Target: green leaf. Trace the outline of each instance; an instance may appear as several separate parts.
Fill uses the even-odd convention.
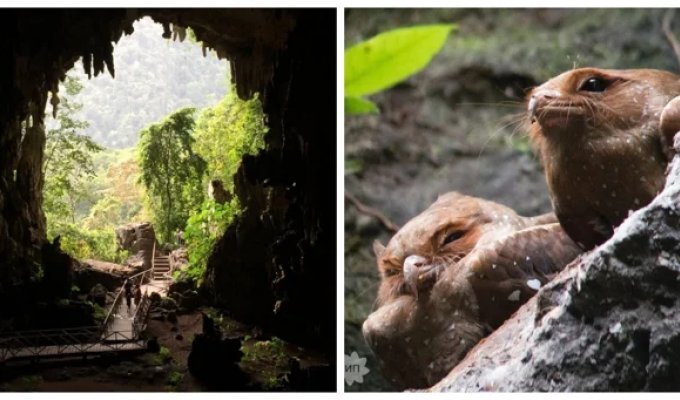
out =
[[[350,114],[354,115],[363,114],[378,114],[379,112],[378,108],[375,103],[374,103],[369,100],[358,97],[345,97],[344,104],[345,110],[345,114]]]
[[[350,48],[345,51],[345,96],[357,97],[371,94],[390,87],[424,68],[441,48],[450,33],[457,26],[453,24],[440,24],[438,25],[427,25],[396,29],[382,33],[366,41],[360,43]]]

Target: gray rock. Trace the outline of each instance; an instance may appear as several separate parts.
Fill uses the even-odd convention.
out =
[[[160,302],[159,306],[165,309],[169,310],[173,310],[177,309],[178,306],[176,301],[170,297],[163,297]]]
[[[156,241],[155,231],[152,224],[147,222],[141,223],[132,223],[117,227],[115,230],[117,242],[120,249],[128,250],[131,256],[128,264],[139,264],[140,259],[142,261],[143,269],[151,268],[153,248]]]
[[[98,283],[90,290],[88,296],[88,300],[105,308],[106,304],[107,289],[103,285]]]
[[[175,312],[176,311],[169,311],[166,315],[166,320],[172,323],[177,323],[177,316]]]

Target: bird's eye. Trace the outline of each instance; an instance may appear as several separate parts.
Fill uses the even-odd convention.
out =
[[[459,239],[463,236],[464,236],[465,232],[463,231],[454,231],[446,235],[443,241],[442,246],[446,245]]]
[[[580,91],[599,92],[604,92],[611,82],[599,77],[590,77],[586,81],[582,83],[581,87],[579,89]]]

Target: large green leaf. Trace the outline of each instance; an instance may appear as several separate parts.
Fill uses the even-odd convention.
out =
[[[375,103],[374,103],[369,100],[357,97],[345,97],[344,102],[345,114],[349,115],[368,114],[377,114],[379,111]]]
[[[345,50],[345,96],[358,97],[374,93],[392,86],[425,67],[436,53],[440,50],[449,34],[456,26],[452,24],[439,24],[401,28],[385,32]]]

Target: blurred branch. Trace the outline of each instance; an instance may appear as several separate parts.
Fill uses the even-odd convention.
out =
[[[680,64],[680,44],[677,39],[674,35],[671,28],[671,23],[673,18],[675,14],[675,9],[669,9],[665,14],[662,21],[662,28],[663,32],[667,39],[671,44],[677,59],[679,66]]]
[[[346,190],[345,193],[345,198],[351,202],[356,208],[359,212],[373,217],[379,220],[384,226],[388,230],[392,232],[397,232],[399,229],[399,227],[377,209],[366,205],[356,198],[353,194]]]

